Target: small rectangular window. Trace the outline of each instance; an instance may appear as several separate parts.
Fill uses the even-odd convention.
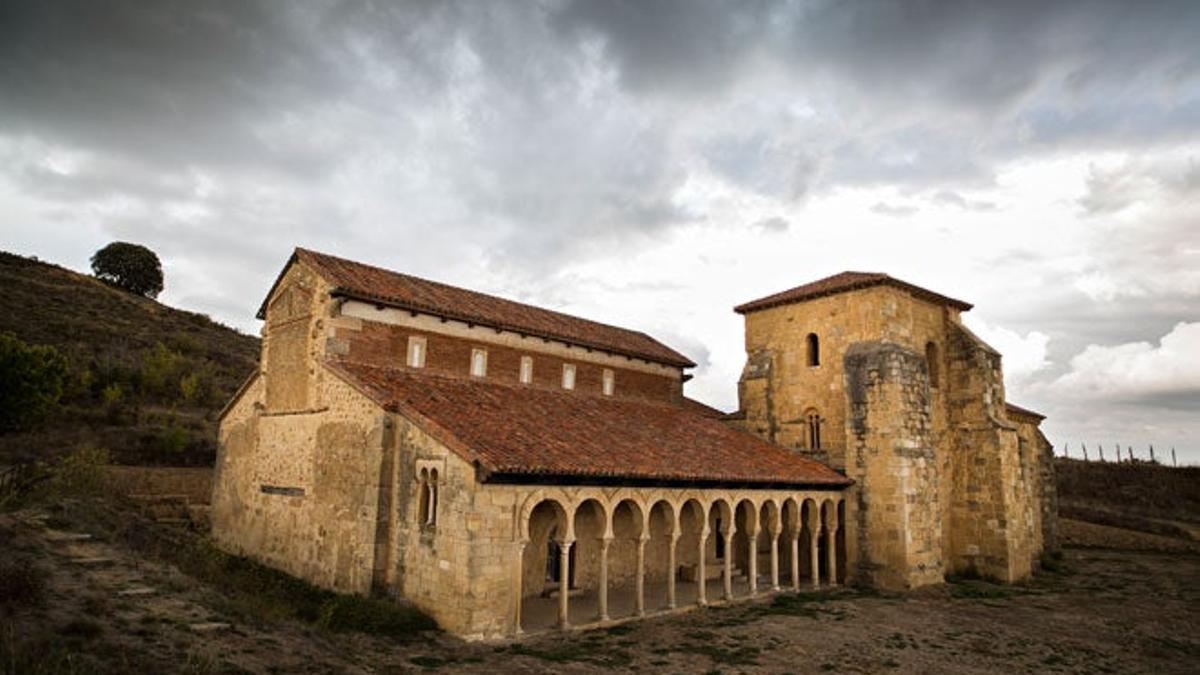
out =
[[[426,338],[419,336],[410,336],[408,343],[407,366],[415,368],[419,368],[424,367],[426,359]]]
[[[609,369],[605,369],[603,372],[602,387],[603,394],[607,396],[613,395],[615,386],[615,376],[613,371]]]
[[[562,387],[565,389],[572,390],[575,386],[575,378],[576,370],[574,364],[563,364],[562,381]]]
[[[533,359],[529,356],[522,356],[520,362],[519,382],[523,384],[529,384],[532,382],[533,368]]]
[[[472,350],[470,369],[470,375],[477,377],[482,377],[486,376],[487,366],[487,351],[484,349],[477,348]]]

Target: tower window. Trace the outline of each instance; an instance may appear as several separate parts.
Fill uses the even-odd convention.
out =
[[[807,354],[807,366],[814,367],[820,365],[820,350],[819,339],[815,333],[811,333],[806,336]]]
[[[575,387],[575,382],[576,368],[574,364],[568,364],[563,364],[562,379],[562,386],[564,389],[573,390]]]
[[[821,441],[821,428],[822,420],[818,412],[814,410],[806,414],[807,424],[808,448],[814,450],[822,448]]]
[[[529,384],[532,382],[533,368],[533,359],[529,356],[522,356],[520,361],[519,380],[521,384]]]
[[[409,367],[418,368],[424,367],[426,358],[426,338],[419,336],[410,336],[408,343],[407,364]]]
[[[472,350],[470,369],[470,375],[477,377],[482,377],[486,376],[487,366],[487,353],[486,349],[476,348]]]
[[[938,388],[940,383],[940,363],[937,345],[932,341],[927,343],[925,350],[929,382],[932,388]]]
[[[602,387],[602,391],[604,395],[609,396],[613,395],[615,387],[615,373],[610,369],[605,369],[603,372]]]
[[[435,527],[437,518],[438,483],[438,471],[434,469],[422,469],[419,476],[418,487],[418,498],[419,502],[418,515],[419,525],[423,528]]]

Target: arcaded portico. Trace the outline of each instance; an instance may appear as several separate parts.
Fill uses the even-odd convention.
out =
[[[607,622],[681,607],[685,603],[700,605],[758,595],[763,592],[836,585],[844,579],[844,505],[840,492],[769,490],[674,490],[624,488],[608,491],[592,489],[546,488],[531,492],[521,509],[518,542],[519,566],[514,566],[514,634],[530,628],[565,627]],[[528,609],[545,609],[550,600],[556,609],[552,621],[529,622]],[[581,615],[571,609],[573,598],[594,597],[594,613]],[[622,614],[612,609],[609,597],[615,588],[630,598]],[[660,586],[663,594],[648,601],[647,586]]]
[[[729,415],[683,396],[692,360],[644,334],[297,248],[263,302],[263,364],[222,413],[212,508],[213,535],[220,545],[325,587],[412,602],[452,633],[471,639],[509,638],[527,631],[594,625],[778,591],[857,582],[898,589],[940,582],[945,571],[972,571],[1011,581],[1028,575],[1034,557],[1050,542],[1052,486],[1037,414],[1005,405],[999,355],[968,332],[957,317],[970,306],[881,275],[843,274],[745,305],[748,359],[738,386],[742,409]]]

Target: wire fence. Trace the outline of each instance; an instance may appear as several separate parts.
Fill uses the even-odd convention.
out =
[[[1111,444],[1107,453],[1103,444],[1097,442],[1090,450],[1086,443],[1080,442],[1078,448],[1072,449],[1070,443],[1065,443],[1062,448],[1060,456],[1066,458],[1088,461],[1122,463],[1148,463],[1175,467],[1179,466],[1175,448],[1171,447],[1168,453],[1158,453],[1152,444],[1147,444],[1147,449],[1139,454],[1131,444],[1123,446],[1119,443]]]

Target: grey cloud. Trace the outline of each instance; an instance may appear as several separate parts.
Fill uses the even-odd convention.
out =
[[[892,217],[905,218],[912,216],[919,212],[919,208],[909,205],[898,205],[879,202],[870,207],[871,211],[878,214]]]
[[[753,224],[754,226],[766,232],[784,232],[790,228],[790,222],[779,216],[774,216],[762,219]]]
[[[997,211],[997,205],[993,202],[982,200],[968,200],[960,194],[956,192],[948,190],[941,190],[934,194],[932,198],[933,203],[957,207],[968,211],[985,212]]]

